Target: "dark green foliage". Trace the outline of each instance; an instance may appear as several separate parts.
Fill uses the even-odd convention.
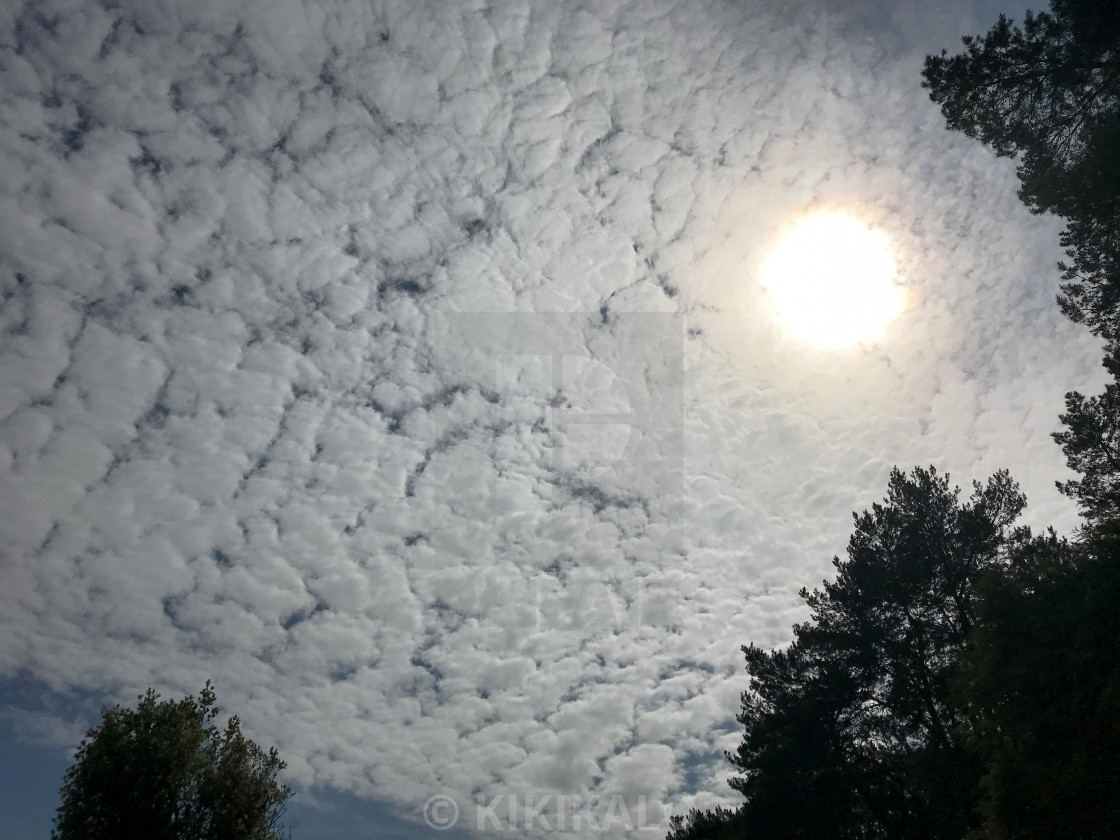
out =
[[[1120,540],[1097,536],[1072,546],[1052,535],[1022,542],[1012,553],[1012,568],[987,582],[978,626],[954,681],[955,698],[971,722],[973,744],[985,767],[980,808],[984,827],[973,836],[981,840],[1109,840],[1120,837],[1120,607]]]
[[[1120,833],[1120,625],[1120,538],[1113,529],[1087,529],[1075,543],[1013,527],[1025,500],[1006,473],[998,473],[962,503],[958,491],[932,468],[892,472],[887,500],[857,517],[845,561],[836,560],[836,580],[802,596],[812,610],[810,621],[794,626],[794,643],[776,652],[745,646],[750,685],[742,700],[743,741],[731,760],[741,774],[730,782],[746,799],[740,808],[691,813],[673,821],[668,840],[1029,840],[1103,840]]]
[[[91,728],[75,754],[76,762],[65,774],[52,837],[56,840],[278,840],[277,826],[291,790],[276,781],[276,774],[286,766],[273,747],[268,753],[242,735],[238,718],[232,716],[222,731],[213,722],[219,711],[209,681],[197,698],[189,696],[180,701],[161,701],[153,689],[140,696],[137,709],[103,708],[101,725]]]
[[[670,817],[670,830],[667,836],[668,840],[730,840],[734,838],[746,838],[745,830],[742,824],[742,809],[734,810],[718,807],[710,811],[702,811],[694,808],[685,816],[677,815]]]
[[[795,641],[785,650],[767,651],[751,645],[744,648],[750,679],[739,719],[745,728],[744,740],[732,760],[741,774],[730,782],[747,799],[740,810],[695,814],[674,824],[673,840],[704,840],[709,837],[852,839],[961,838],[970,824],[980,766],[957,732],[963,720],[949,701],[948,677],[975,621],[975,584],[984,573],[1003,565],[1003,547],[1025,498],[1005,473],[997,474],[962,504],[957,489],[932,468],[892,472],[886,501],[857,517],[845,561],[836,559],[837,579],[820,590],[800,593],[812,610],[811,620],[794,628]]]
[[[1106,337],[1120,338],[1120,4],[1110,0],[1053,0],[1050,12],[1026,14],[1021,28],[1003,16],[985,36],[964,39],[964,53],[926,57],[923,85],[941,108],[949,127],[981,140],[1001,156],[1019,156],[1020,199],[1034,212],[1053,212],[1068,221],[1061,240],[1070,261],[1061,265],[1063,281],[1059,302],[1066,315]]]
[[[1053,435],[1079,478],[1057,486],[1078,503],[1084,522],[1074,545],[1050,536],[1017,541],[1007,570],[986,580],[977,624],[955,679],[954,701],[969,721],[963,729],[984,769],[980,803],[982,826],[972,836],[989,840],[1120,837],[1120,706],[1120,3],[1095,0],[1053,0],[1049,14],[1026,15],[1021,30],[1004,18],[982,39],[965,39],[964,54],[927,58],[923,79],[951,127],[983,141],[1001,155],[1019,155],[1020,197],[1033,212],[1054,212],[1068,221],[1061,241],[1071,262],[1063,265],[1062,310],[1107,340],[1105,365],[1114,379],[1100,396],[1087,398],[1076,392],[1067,393],[1062,432]]]
[[[1076,500],[1089,528],[1097,529],[1116,528],[1120,520],[1120,342],[1112,346],[1103,364],[1114,377],[1101,396],[1086,398],[1074,391],[1066,395],[1066,413],[1059,417],[1067,430],[1053,435],[1065,453],[1070,468],[1080,474],[1081,479],[1058,483],[1058,489]]]

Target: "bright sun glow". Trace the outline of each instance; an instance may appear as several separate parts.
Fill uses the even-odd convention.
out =
[[[773,299],[779,317],[791,334],[822,349],[837,348],[873,339],[903,307],[902,291],[895,285],[895,263],[887,237],[850,216],[834,213],[811,215],[799,222],[782,238],[767,260],[764,269],[765,285]]]

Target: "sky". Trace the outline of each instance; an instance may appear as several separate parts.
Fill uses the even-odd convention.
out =
[[[1075,509],[1052,485],[1069,474],[1051,435],[1066,391],[1099,388],[1099,346],[1057,312],[1058,220],[1031,215],[1017,202],[1014,164],[947,130],[919,84],[922,57],[1023,8],[1000,2],[487,1],[227,2],[33,0],[0,5],[0,591],[0,838],[45,837],[68,756],[103,704],[128,703],[149,686],[176,698],[215,681],[220,703],[287,760],[297,837],[558,833],[559,811],[582,811],[585,828],[616,836],[663,837],[667,814],[734,801],[722,752],[737,745],[743,644],[782,645],[805,614],[796,592],[827,577],[851,530],[851,514],[882,498],[891,466],[934,465],[963,487],[1006,467],[1028,493],[1027,524],[1072,529]],[[890,242],[907,306],[873,341],[829,350],[796,339],[776,317],[761,268],[790,221],[823,209],[853,214]],[[539,819],[510,818],[551,796]]]

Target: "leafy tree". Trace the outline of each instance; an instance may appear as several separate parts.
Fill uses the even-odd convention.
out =
[[[927,56],[922,78],[932,100],[940,104],[948,125],[991,146],[1000,155],[1019,156],[1020,198],[1035,212],[1051,211],[1069,222],[1062,241],[1072,262],[1062,265],[1064,284],[1059,300],[1065,313],[1075,321],[1085,322],[1108,342],[1105,363],[1114,380],[1100,397],[1086,398],[1076,391],[1066,395],[1065,431],[1054,435],[1080,479],[1058,484],[1061,491],[1076,499],[1090,529],[1120,519],[1120,3],[1095,0],[1052,0],[1050,12],[1026,13],[1021,29],[1004,16],[984,37],[966,37],[962,54]]]
[[[1114,378],[1101,396],[1087,399],[1077,392],[1066,394],[1066,413],[1059,417],[1067,430],[1054,434],[1055,439],[1063,449],[1069,467],[1081,475],[1080,479],[1057,483],[1059,490],[1076,500],[1089,528],[1120,530],[1120,344],[1115,344],[1103,363]]]
[[[687,815],[675,815],[670,818],[670,829],[666,840],[727,840],[727,838],[745,836],[744,831],[741,826],[743,813],[741,809],[733,810],[721,806],[709,811],[692,808]]]
[[[1051,534],[1022,542],[1012,551],[1010,568],[984,583],[979,622],[954,679],[954,698],[970,721],[973,746],[984,767],[980,800],[981,828],[973,835],[980,840],[1109,840],[1120,836],[1120,678],[1120,542],[1115,535],[1094,535],[1073,545]]]
[[[949,126],[990,145],[999,155],[1019,156],[1020,197],[1033,212],[1054,212],[1068,221],[1061,240],[1070,262],[1062,264],[1063,284],[1059,303],[1066,314],[1106,339],[1105,365],[1114,379],[1098,397],[1067,393],[1064,430],[1054,435],[1078,479],[1058,483],[1059,490],[1077,501],[1084,523],[1074,544],[1049,536],[1019,540],[1009,553],[1010,566],[984,580],[977,623],[954,679],[953,701],[969,722],[964,731],[983,770],[979,803],[981,823],[973,836],[987,840],[1112,839],[1120,834],[1120,774],[1115,758],[1120,749],[1120,8],[1120,4],[1095,0],[1053,0],[1049,13],[1026,14],[1021,30],[1003,16],[984,38],[966,38],[962,55],[928,57],[923,76],[932,99],[940,104]]]
[[[137,708],[103,708],[101,724],[89,730],[75,754],[76,763],[65,773],[52,840],[279,840],[278,825],[291,790],[276,781],[276,774],[286,766],[273,747],[267,753],[242,734],[238,717],[233,716],[222,731],[213,721],[220,712],[209,680],[198,697],[161,701],[153,689],[140,696]]]
[[[963,53],[926,57],[922,84],[941,108],[949,127],[981,140],[1001,156],[1019,156],[1020,197],[1033,212],[1053,212],[1068,221],[1061,240],[1070,262],[1061,264],[1063,283],[1059,302],[1065,314],[1107,338],[1120,339],[1120,3],[1097,0],[1052,0],[1050,12],[1026,13],[1021,28],[1001,14],[998,23],[983,37],[965,37]]]
[[[835,560],[836,579],[819,590],[800,593],[812,611],[810,621],[795,626],[792,645],[772,652],[750,645],[744,647],[750,679],[739,719],[745,728],[744,740],[731,760],[741,774],[730,782],[747,800],[739,810],[693,814],[674,823],[671,840],[700,840],[720,836],[843,840],[961,838],[969,825],[980,767],[959,728],[966,722],[949,697],[949,675],[976,620],[976,584],[983,574],[1004,564],[1004,548],[1026,500],[1006,473],[998,473],[963,503],[947,478],[933,469],[891,473],[887,499],[857,517],[845,560]]]

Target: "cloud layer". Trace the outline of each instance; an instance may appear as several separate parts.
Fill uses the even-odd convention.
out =
[[[0,9],[0,226],[0,440],[1,674],[41,685],[47,694],[128,697],[151,684],[181,694],[214,677],[224,703],[288,758],[293,781],[375,796],[413,815],[430,795],[620,794],[678,807],[727,795],[719,749],[735,743],[741,643],[780,644],[801,614],[795,591],[822,578],[847,537],[850,511],[879,498],[892,464],[936,463],[963,484],[1008,466],[1030,494],[1032,523],[1072,524],[1072,510],[1051,488],[1064,469],[1050,438],[1065,389],[1094,387],[1096,347],[1059,317],[1054,301],[1057,224],[1020,209],[1011,165],[948,133],[918,87],[920,57],[991,18],[963,5],[936,15],[909,3],[875,18],[855,7],[711,2],[88,3],[44,1]],[[848,208],[891,237],[910,305],[875,346],[824,353],[788,339],[774,320],[758,270],[781,227],[806,208]]]

